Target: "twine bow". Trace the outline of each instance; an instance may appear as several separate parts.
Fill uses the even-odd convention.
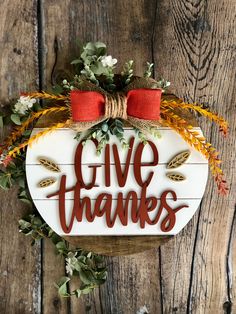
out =
[[[70,93],[70,102],[71,116],[70,127],[80,132],[90,129],[93,126],[109,118],[120,118],[130,123],[130,124],[146,133],[151,128],[149,127],[159,125],[161,97],[162,90],[155,87],[153,79],[143,79],[139,78],[132,82],[123,92],[108,93],[102,89],[88,82],[84,82],[84,85],[79,90],[75,90]]]

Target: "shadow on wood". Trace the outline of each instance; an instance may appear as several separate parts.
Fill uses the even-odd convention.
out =
[[[162,244],[166,243],[170,239],[174,236],[98,236],[84,237],[86,236],[77,237],[67,236],[69,237],[64,237],[67,241],[74,245],[79,247],[87,251],[92,251],[99,254],[113,256],[127,255],[132,254],[139,253],[152,248],[158,248]]]

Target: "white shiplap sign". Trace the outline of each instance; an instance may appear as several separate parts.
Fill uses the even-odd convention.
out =
[[[208,164],[206,159],[194,149],[188,146],[180,136],[169,128],[160,128],[161,139],[150,138],[151,142],[143,147],[132,128],[126,128],[125,133],[126,139],[132,144],[129,150],[122,149],[116,138],[112,136],[110,142],[100,156],[96,155],[96,145],[91,141],[84,146],[74,139],[76,133],[70,129],[60,129],[41,138],[28,149],[26,161],[26,172],[29,189],[36,207],[43,218],[55,232],[61,235],[152,235],[177,234],[188,222],[192,217],[197,209],[203,196],[208,176]],[[186,179],[178,182],[170,180],[166,175],[172,171],[167,168],[167,163],[176,155],[185,150],[190,150],[190,156],[187,161],[175,170],[183,175]],[[59,166],[60,172],[52,172],[38,163],[40,158],[45,158],[53,161]],[[56,182],[48,187],[40,188],[38,182],[48,178],[53,178]],[[34,129],[32,135],[43,130],[41,129]],[[200,133],[200,129],[196,128]]]

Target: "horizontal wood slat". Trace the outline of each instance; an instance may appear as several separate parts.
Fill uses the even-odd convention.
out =
[[[74,139],[76,132],[70,129],[59,129],[40,138],[29,147],[27,151],[27,155],[26,164],[38,164],[38,157],[49,157],[58,164],[74,164],[74,155],[78,142]],[[159,152],[159,163],[165,163],[169,161],[177,154],[185,150],[190,150],[191,154],[186,163],[207,163],[207,160],[198,152],[187,144],[177,133],[170,129],[165,128],[160,130],[161,138],[159,139],[150,136],[150,140],[155,144]],[[96,155],[94,144],[89,140],[84,147],[82,157],[82,164],[91,163],[99,163],[104,162],[104,152],[99,156]],[[117,145],[119,152],[120,160],[122,164],[126,162],[127,150],[125,149],[121,149],[120,143],[115,136],[111,136],[110,145],[110,150],[113,143]],[[145,145],[142,156],[142,162],[151,162],[153,154],[149,145]],[[132,136],[137,136],[134,130],[128,129],[125,132],[125,138],[129,141]],[[136,138],[131,158],[132,164],[137,145],[141,142]],[[31,135],[33,135],[42,130],[43,129],[34,129]],[[201,134],[202,134],[200,128],[193,128]],[[113,155],[111,152],[111,163],[114,163]]]
[[[166,174],[171,173],[171,170],[166,169],[166,165],[158,165],[154,167],[145,167],[141,170],[144,180],[147,178],[150,172],[154,171],[152,179],[147,189],[147,196],[155,195],[156,197],[160,197],[161,193],[166,190],[174,190],[179,198],[201,198],[203,195],[208,175],[208,164],[186,164],[176,169],[176,172],[183,174],[186,178],[185,180],[178,182],[173,181],[167,178]],[[59,190],[60,183],[60,179],[63,174],[66,174],[67,178],[66,184],[68,189],[72,187],[76,184],[76,179],[73,165],[60,165],[61,173],[54,173],[39,165],[27,165],[27,179],[31,194],[33,199],[48,199],[46,196]],[[115,166],[113,164],[110,168],[111,178],[111,185],[108,187],[105,186],[104,172],[105,173],[104,166],[97,168],[96,183],[98,186],[89,190],[81,189],[81,196],[88,196],[93,199],[97,197],[101,192],[111,193],[115,199],[119,192],[123,192],[125,194],[132,190],[136,191],[139,195],[141,188],[137,183],[134,176],[132,165],[130,166],[127,181],[124,187],[120,187],[117,182]],[[86,165],[83,168],[83,175],[84,181],[87,185],[92,179],[93,170]],[[38,187],[38,183],[43,179],[47,178],[52,177],[56,179],[56,181],[53,185],[43,188]],[[66,192],[66,199],[70,199],[73,198],[73,192]]]
[[[80,236],[85,235],[90,236],[95,235],[99,235],[103,236],[108,235],[116,235],[114,236],[123,235],[156,235],[154,234],[169,235],[177,234],[188,222],[190,220],[197,209],[202,199],[190,199],[186,200],[177,200],[179,201],[168,200],[168,204],[173,208],[177,208],[179,206],[187,204],[189,206],[180,210],[176,215],[176,223],[173,229],[169,232],[162,232],[160,229],[160,223],[168,213],[164,209],[158,224],[152,225],[145,224],[145,228],[141,229],[139,223],[132,223],[130,216],[130,209],[128,213],[128,226],[123,226],[120,221],[118,216],[113,228],[108,228],[105,223],[105,218],[96,217],[92,223],[88,223],[85,217],[86,206],[83,211],[83,218],[82,222],[77,222],[75,218],[72,230],[69,235],[71,236],[75,235]],[[55,199],[46,203],[44,200],[34,200],[35,204],[43,218],[51,227],[56,232],[61,235],[65,234],[61,228],[58,211],[58,203]],[[70,220],[71,214],[73,207],[73,201],[67,199],[66,204],[66,214],[68,225]],[[153,211],[149,213],[150,219],[154,218],[157,214],[158,209],[160,205],[159,201],[156,208]],[[92,208],[92,213],[94,207],[95,201],[91,200]],[[112,211],[114,213],[115,207],[114,207]],[[116,201],[114,201],[115,205]]]

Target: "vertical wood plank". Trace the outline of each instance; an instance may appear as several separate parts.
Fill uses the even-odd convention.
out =
[[[41,304],[40,299],[40,281],[41,273],[40,244],[31,248],[30,239],[19,233],[18,228],[18,221],[24,214],[28,210],[17,199],[17,194],[15,189],[8,192],[4,191],[0,191],[0,222],[1,226],[0,241],[1,245],[0,264],[0,313],[40,313]],[[1,106],[9,104],[9,100],[17,98],[20,92],[37,88],[38,76],[37,49],[37,10],[36,1],[29,1],[17,0],[13,2],[5,0],[1,2],[0,21],[0,84],[1,88],[0,95]]]
[[[226,198],[222,198],[217,195],[216,189],[212,190],[213,183],[211,180],[206,191],[208,196],[203,201],[202,206],[201,217],[199,224],[193,269],[192,286],[190,294],[189,310],[194,313],[225,312],[230,314],[231,308],[224,305],[230,303],[230,298],[228,290],[229,278],[227,272],[227,254],[234,214],[236,190],[235,155],[232,149],[235,145],[236,127],[235,98],[234,85],[236,64],[235,55],[235,42],[236,38],[235,25],[235,18],[236,10],[235,3],[231,0],[219,1],[213,0],[206,3],[204,18],[208,26],[208,31],[203,32],[201,42],[201,54],[199,58],[198,75],[195,90],[196,99],[208,103],[210,107],[217,111],[222,115],[226,117],[230,125],[230,136],[226,141],[218,132],[216,127],[210,128],[210,138],[213,146],[220,148],[222,159],[225,161],[224,166],[226,177],[230,185],[230,195]]]
[[[151,250],[142,253],[129,256],[110,258],[107,260],[107,264],[109,273],[109,279],[107,285],[101,286],[101,299],[102,313],[140,313],[142,308],[146,308],[149,313],[162,313],[162,297],[160,289],[160,274],[159,255],[158,250]]]
[[[65,314],[69,313],[68,300],[67,298],[62,298],[58,295],[57,290],[54,285],[60,278],[65,275],[65,271],[64,258],[56,254],[55,246],[48,240],[43,240],[43,252],[42,256],[43,262],[43,269],[42,286],[43,290],[42,299],[42,313],[56,313]]]
[[[158,10],[155,47],[157,71],[173,83],[173,91],[188,100],[208,103],[211,109],[223,115],[229,120],[231,127],[231,137],[227,140],[223,139],[216,128],[206,123],[202,119],[201,124],[207,137],[223,153],[224,167],[226,175],[231,187],[231,193],[228,198],[222,198],[217,195],[216,189],[210,177],[209,182],[201,208],[200,215],[196,215],[189,225],[173,240],[161,248],[163,296],[163,305],[164,313],[174,312],[179,313],[220,313],[224,311],[231,314],[231,303],[228,286],[233,284],[232,269],[235,265],[235,259],[231,257],[231,272],[227,274],[227,251],[229,238],[233,247],[234,239],[230,237],[233,221],[235,190],[235,163],[232,149],[235,145],[235,93],[233,93],[233,82],[235,78],[235,34],[234,27],[235,7],[232,0],[220,2],[213,1],[171,1],[158,4]],[[236,288],[231,287],[231,293]]]
[[[46,1],[43,8],[45,25],[45,44],[48,53],[45,64],[45,80],[48,84],[52,81],[57,72],[63,69],[70,69],[68,61],[78,56],[78,49],[75,43],[77,38],[83,43],[89,41],[104,41],[108,46],[108,53],[119,59],[118,70],[123,62],[133,58],[136,63],[136,73],[140,75],[143,73],[146,61],[152,61],[152,35],[154,25],[156,1],[135,1],[129,2],[121,0],[115,2],[109,1],[67,1],[62,2]],[[111,258],[107,259],[109,274],[108,282],[99,290],[92,295],[76,300],[71,300],[71,313],[77,313],[125,313],[136,313],[145,303],[152,313],[161,313],[161,299],[159,285],[159,255],[153,250],[149,252],[129,257]],[[153,292],[145,288],[145,285],[150,285]]]
[[[234,313],[236,310],[236,301],[235,303],[236,297],[236,287],[235,289],[236,283],[236,275],[235,271],[236,267],[236,205],[233,218],[231,224],[231,231],[228,244],[227,261],[227,281],[228,295],[228,299],[224,304],[224,309],[226,313],[231,313],[229,312]]]
[[[163,77],[171,82],[171,90],[177,95],[184,98],[188,101],[194,101],[195,85],[197,77],[198,57],[201,37],[201,33],[196,33],[195,29],[204,10],[204,1],[170,1],[158,2],[157,9],[157,14],[154,37],[154,55],[155,73],[156,77]],[[160,248],[161,254],[161,275],[163,302],[163,313],[186,313],[187,309],[189,289],[191,278],[191,269],[193,258],[195,242],[195,238],[198,222],[198,211],[193,218],[185,228],[176,237]]]
[[[54,285],[61,277],[65,275],[65,264],[64,259],[56,254],[55,246],[48,239],[43,240],[42,251],[42,263],[43,267],[42,286],[42,313],[57,313],[64,314],[69,313],[69,300],[66,298],[61,298],[58,294],[57,290]],[[49,90],[51,87],[51,78],[55,64],[55,57],[54,50],[51,51],[48,47],[49,45],[54,44],[54,38],[50,38],[51,42],[49,41],[47,36],[51,34],[51,23],[58,26],[56,20],[49,21],[46,14],[47,10],[47,1],[38,1],[38,15],[40,28],[39,41],[40,45],[39,53],[40,87],[44,90]],[[58,2],[61,10],[57,11],[55,6],[55,17],[61,18],[61,14],[63,14],[63,6]]]
[[[173,91],[189,100],[205,101],[222,114],[226,114],[231,122],[232,135],[228,142],[216,135],[216,129],[204,124],[205,134],[224,152],[223,157],[227,162],[225,167],[231,187],[231,193],[228,200],[221,200],[212,190],[213,184],[210,180],[200,215],[195,217],[181,234],[161,249],[161,273],[162,291],[159,290],[159,258],[154,250],[136,256],[106,259],[111,274],[108,283],[93,295],[71,302],[71,313],[124,313],[134,312],[146,304],[151,313],[161,313],[161,291],[163,296],[163,313],[175,312],[180,313],[188,312],[199,313],[222,312],[233,313],[235,297],[235,277],[233,273],[236,263],[234,251],[235,243],[235,231],[233,218],[235,193],[235,164],[232,149],[235,144],[235,112],[232,102],[235,97],[233,86],[235,64],[231,64],[235,53],[234,8],[234,0],[225,0],[220,3],[215,0],[207,1],[167,1],[163,2],[155,1],[134,1],[130,3],[118,0],[116,4],[106,1],[83,1],[77,2],[68,0],[63,2],[47,1],[43,2],[43,11],[44,25],[42,34],[45,41],[43,51],[47,57],[42,62],[43,85],[48,86],[54,74],[53,69],[68,68],[68,63],[76,54],[75,38],[79,37],[82,41],[95,40],[105,41],[109,46],[109,52],[120,60],[135,59],[137,72],[141,75],[141,68],[146,60],[151,60],[153,53],[156,65],[156,71],[174,83]],[[22,207],[11,209],[16,203],[13,198],[9,203],[10,194],[1,192],[1,223],[5,226],[1,235],[1,258],[0,311],[10,313],[40,313],[40,302],[39,280],[34,269],[40,270],[39,247],[29,249],[24,237],[16,233],[17,221],[21,214]],[[0,53],[1,89],[0,99],[3,103],[9,96],[14,97],[19,91],[37,87],[35,81],[38,76],[36,46],[36,2],[32,1],[30,5],[24,1],[11,3],[5,0],[1,14],[1,35],[3,48]],[[55,258],[49,242],[44,243],[44,312],[68,313],[70,308],[65,300],[59,301],[55,291],[49,283],[53,281],[64,272],[64,263]],[[151,282],[152,293],[145,287],[146,282]],[[26,273],[23,283],[20,280],[22,273]],[[10,223],[13,216],[16,221],[15,225]],[[154,34],[153,29],[154,20],[157,22]],[[9,238],[13,238],[9,248]]]

